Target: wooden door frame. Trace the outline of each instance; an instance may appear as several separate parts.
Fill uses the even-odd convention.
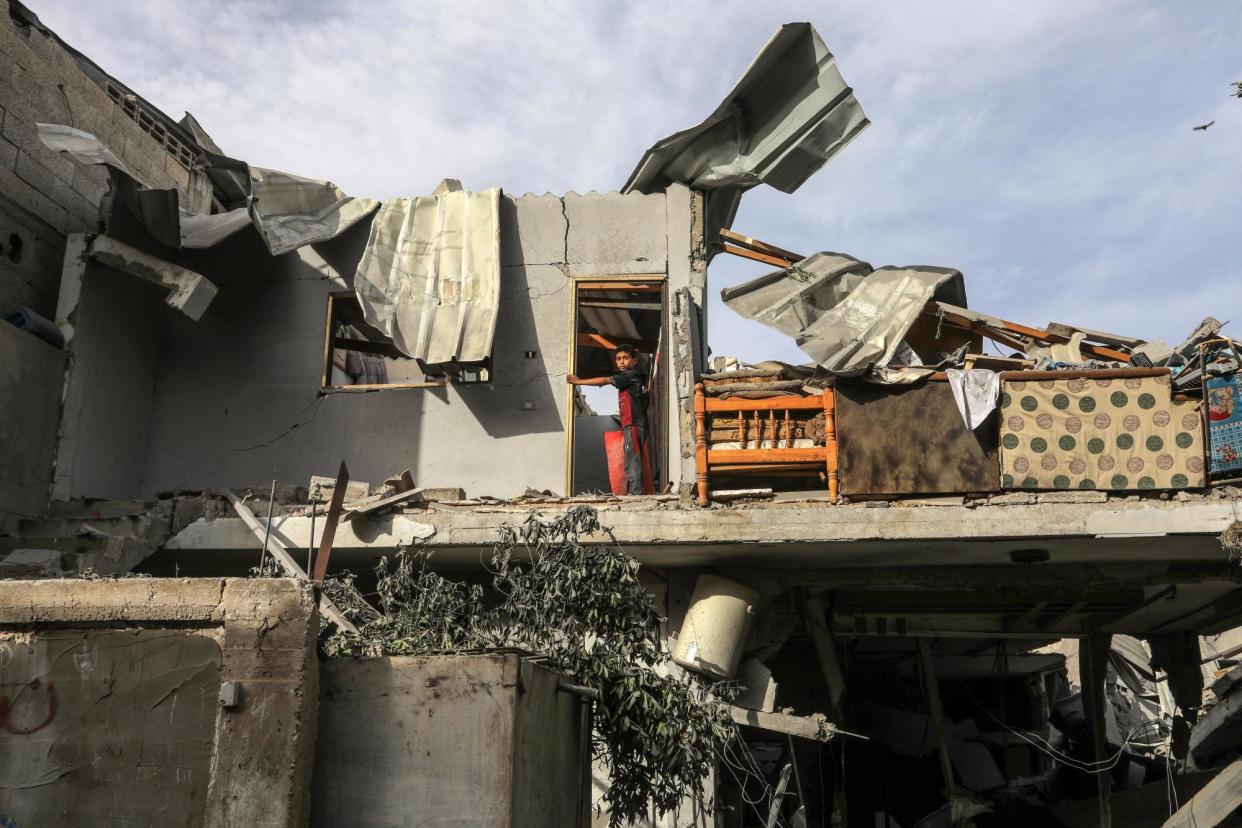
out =
[[[570,277],[567,373],[572,375],[576,371],[578,312],[578,293],[583,286],[592,287],[598,282],[603,290],[609,284],[642,283],[659,283],[661,288],[660,356],[661,384],[658,390],[661,402],[667,410],[667,397],[669,370],[667,354],[669,353],[668,338],[670,330],[668,284],[668,273],[631,274],[575,275]],[[575,387],[567,383],[565,469],[565,496],[574,496],[574,450],[575,428],[574,397]],[[667,455],[667,441],[668,423],[664,423],[665,433],[660,440],[661,450]],[[660,465],[663,475],[667,478],[670,472],[666,458]],[[657,488],[660,481],[653,481]]]

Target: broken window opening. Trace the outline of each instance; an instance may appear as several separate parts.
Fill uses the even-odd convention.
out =
[[[384,389],[436,388],[454,384],[490,383],[490,359],[478,365],[456,365],[449,369],[442,366],[428,366],[400,351],[391,339],[366,321],[355,295],[349,291],[329,294],[321,387],[322,391],[366,391]]]
[[[666,361],[663,329],[666,313],[665,282],[663,275],[575,278],[571,302],[570,372],[583,379],[607,378],[617,373],[613,356],[618,345],[629,344],[639,352],[639,366],[646,377],[646,404],[638,419],[646,420],[645,475],[648,493],[665,490],[668,472],[664,467],[667,398],[664,378]],[[567,490],[572,494],[599,493],[626,493],[622,422],[617,389],[611,386],[574,386],[570,386],[571,401],[568,431]]]

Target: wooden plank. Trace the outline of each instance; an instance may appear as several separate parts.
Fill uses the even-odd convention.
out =
[[[995,339],[995,334],[1002,332],[1050,344],[1062,344],[1070,341],[1070,337],[1038,328],[976,313],[944,303],[932,303],[944,312],[945,323],[966,327]],[[1129,360],[1130,354],[1115,349],[1083,342],[1080,347],[1083,353],[1109,360],[1125,362]]]
[[[789,449],[713,449],[708,446],[707,453],[708,464],[713,467],[720,463],[746,464],[751,463],[824,463],[825,448]]]
[[[273,537],[268,539],[268,550],[289,576],[303,580],[309,580],[307,574],[297,563],[282,543]],[[320,592],[319,594],[318,607],[321,614],[340,629],[354,634],[358,633],[357,627],[339,610],[333,602]],[[263,539],[267,533],[264,526],[236,495],[226,489],[224,493],[238,515],[258,539]]]
[[[441,388],[449,386],[449,382],[444,380],[419,383],[389,384],[330,385],[323,388],[323,392],[368,392],[382,389],[386,390],[403,389]]]
[[[1004,371],[999,374],[1002,381],[1008,380],[1027,381],[1079,379],[1079,378],[1104,379],[1147,378],[1170,375],[1170,368],[1123,368],[1117,369],[1047,371]]]
[[[822,471],[823,461],[819,460],[812,462],[792,463],[754,464],[721,464],[711,463],[712,472],[724,472],[731,471],[751,473],[763,472],[776,475],[782,475],[805,471],[818,472]]]
[[[799,261],[807,257],[802,255],[742,234],[729,229],[722,229],[718,232],[721,237],[738,245],[759,252],[789,260],[793,262]]]
[[[1219,824],[1232,814],[1242,803],[1242,759],[1238,759],[1225,768],[1198,793],[1175,813],[1163,824],[1163,828],[1210,828]]]
[[[601,291],[646,292],[659,292],[663,290],[663,281],[638,282],[603,282],[577,281],[576,286],[579,292],[596,290]]]
[[[657,346],[655,342],[644,340],[633,340],[625,338],[606,336],[594,333],[578,333],[577,345],[584,347],[610,350],[614,350],[621,344],[628,344],[633,346],[643,353],[654,353]]]
[[[726,399],[706,397],[706,412],[714,412],[762,411],[787,409],[794,410],[821,410],[823,405],[822,394],[808,397],[794,396],[785,396],[755,399],[733,397]]]
[[[314,573],[314,582],[321,585],[326,573],[338,524],[340,519],[345,496],[349,481],[349,472],[343,459],[340,464],[320,543],[315,560]]]
[[[626,310],[653,311],[662,311],[662,303],[658,302],[580,299],[579,306],[596,308]]]
[[[782,268],[786,268],[793,264],[793,261],[780,257],[770,255],[728,244],[722,244],[721,249],[727,253]]]
[[[348,519],[358,515],[367,516],[407,502],[419,499],[423,493],[423,488],[417,488],[402,492],[368,503],[359,504],[352,508]]]

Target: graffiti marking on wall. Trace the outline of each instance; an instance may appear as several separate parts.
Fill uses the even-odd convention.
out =
[[[35,678],[20,688],[12,701],[7,695],[0,695],[0,728],[13,735],[24,736],[33,734],[43,729],[55,719],[58,708],[58,698],[54,683],[50,681],[44,683],[40,678]],[[20,722],[15,720],[14,712],[20,709],[25,713]],[[43,713],[42,719],[37,718]]]

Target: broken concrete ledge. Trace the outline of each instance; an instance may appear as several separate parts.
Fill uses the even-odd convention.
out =
[[[742,561],[751,557],[771,563],[842,565],[917,563],[923,565],[1008,562],[1015,548],[1036,546],[1051,550],[1052,560],[1085,562],[1226,560],[1216,538],[1236,517],[1233,501],[1208,499],[1186,503],[1154,500],[1033,504],[980,509],[963,506],[897,509],[876,509],[815,504],[770,504],[760,508],[729,510],[663,509],[656,511],[600,508],[600,518],[627,552],[646,564],[691,565],[706,554],[717,563]],[[447,509],[428,509],[355,521],[340,527],[333,546],[337,552],[382,554],[413,543],[435,549],[441,562],[477,562],[479,550],[491,548],[503,527],[520,525],[533,507],[513,505]],[[254,536],[238,518],[203,518],[189,524],[165,544],[167,550],[255,550]],[[310,545],[311,518],[286,514],[273,520],[273,536],[294,549]],[[540,505],[536,511],[553,515],[568,506]],[[315,526],[317,543],[323,521]]]

